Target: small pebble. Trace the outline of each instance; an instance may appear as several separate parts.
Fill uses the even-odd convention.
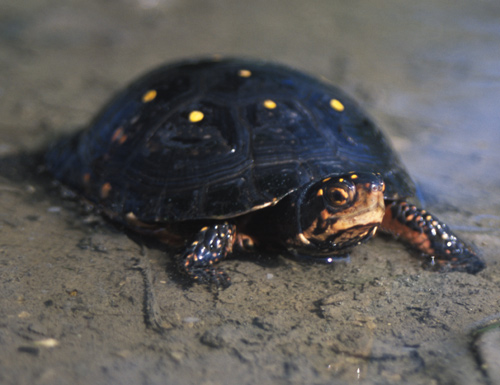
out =
[[[183,322],[188,323],[195,323],[200,321],[200,319],[196,317],[187,317],[183,319]]]

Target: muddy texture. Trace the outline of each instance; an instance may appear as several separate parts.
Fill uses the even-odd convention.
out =
[[[302,2],[293,0],[271,2],[143,0],[91,1],[29,0],[0,4],[0,346],[0,384],[392,384],[498,384],[500,284],[500,195],[498,109],[500,59],[497,53],[499,7],[495,1],[466,2],[404,2],[388,0]],[[331,79],[361,101],[390,136],[421,188],[421,199],[463,237],[478,246],[489,267],[475,276],[461,273],[442,274],[425,271],[417,255],[389,237],[381,236],[354,250],[349,261],[330,266],[300,263],[278,255],[241,255],[223,263],[234,285],[219,292],[188,283],[174,271],[172,254],[157,242],[129,233],[105,219],[58,186],[44,173],[40,154],[51,140],[85,125],[100,105],[115,91],[141,72],[168,60],[213,52],[273,59]]]

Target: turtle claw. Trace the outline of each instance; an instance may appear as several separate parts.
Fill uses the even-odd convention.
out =
[[[459,254],[448,259],[437,259],[433,257],[427,262],[423,264],[425,268],[443,273],[452,272],[463,272],[471,274],[476,274],[481,271],[486,267],[486,264],[481,257],[470,248],[464,245],[464,247]]]
[[[197,233],[193,241],[185,250],[180,260],[181,269],[193,280],[200,283],[215,285],[217,287],[227,288],[232,283],[229,277],[223,270],[212,267],[214,264],[226,257],[228,253],[232,251],[234,240],[235,226],[227,223],[222,223],[204,227]]]

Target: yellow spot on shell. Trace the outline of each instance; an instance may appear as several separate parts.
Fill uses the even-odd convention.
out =
[[[317,196],[322,196],[324,192],[323,189],[319,189],[317,193]]]
[[[155,99],[157,95],[157,91],[155,90],[149,90],[143,95],[142,99],[143,103],[147,103]]]
[[[344,182],[344,178],[339,178],[339,180],[338,180],[340,183]]]
[[[353,174],[349,177],[352,179],[356,179],[359,177],[355,174]]]
[[[193,110],[189,115],[189,121],[195,123],[201,121],[204,117],[204,116],[203,112],[197,110]]]
[[[324,179],[323,178],[323,182],[327,182],[332,179],[330,178],[332,177],[329,177]]]
[[[268,109],[275,109],[277,105],[276,104],[273,100],[268,99],[263,102],[264,107]]]
[[[245,69],[241,69],[240,71],[239,69],[238,75],[241,77],[247,78],[251,76],[252,74],[250,70]]]
[[[330,106],[335,110],[339,112],[341,112],[343,111],[345,107],[344,106],[339,100],[335,99],[331,99],[330,102]]]

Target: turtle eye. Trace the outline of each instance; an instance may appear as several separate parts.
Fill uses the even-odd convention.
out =
[[[325,198],[329,204],[336,207],[345,205],[351,201],[354,195],[354,185],[341,184],[337,184],[337,185],[329,187],[326,190]]]

